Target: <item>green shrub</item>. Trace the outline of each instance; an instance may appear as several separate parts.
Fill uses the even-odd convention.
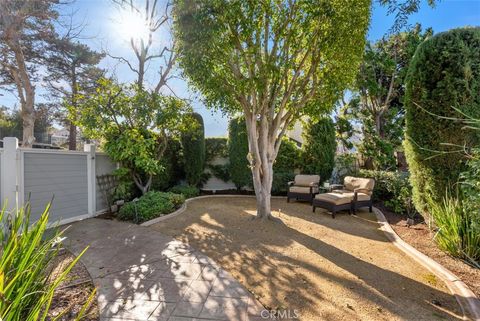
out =
[[[480,212],[469,210],[468,206],[465,206],[460,195],[454,196],[447,192],[442,202],[437,202],[432,199],[428,199],[430,214],[437,228],[434,238],[439,247],[453,256],[461,258],[466,260],[470,263],[480,268]]]
[[[229,170],[231,179],[238,190],[246,186],[253,186],[252,175],[247,158],[249,152],[248,145],[248,139],[245,121],[243,117],[232,118],[229,124],[228,152],[229,160]]]
[[[224,158],[228,157],[228,142],[227,138],[221,137],[210,137],[205,139],[206,163],[213,161],[216,157],[219,157]]]
[[[317,123],[309,124],[305,130],[304,134],[303,157],[303,167],[302,172],[310,174],[315,174],[319,175],[322,182],[330,179],[335,165],[336,141],[336,134],[334,122],[329,118],[325,117],[320,119]]]
[[[293,173],[300,165],[301,151],[294,142],[288,139],[284,138],[282,142],[277,156],[273,166],[273,171],[279,173]]]
[[[292,172],[275,172],[275,170],[273,174],[272,189],[272,194],[277,195],[281,194],[282,195],[286,193],[287,191],[288,182],[294,180],[295,174]]]
[[[407,77],[405,102],[406,114],[406,130],[405,151],[411,174],[414,201],[418,210],[423,213],[428,211],[427,197],[436,202],[443,202],[447,188],[457,182],[460,174],[465,170],[465,154],[455,151],[480,145],[480,131],[470,131],[461,121],[453,121],[454,118],[465,118],[462,113],[478,119],[480,114],[480,28],[463,28],[441,33],[425,41],[418,47],[410,66]]]
[[[181,194],[170,193],[151,191],[145,194],[136,201],[129,202],[122,206],[119,212],[118,219],[132,221],[136,223],[141,223],[163,215],[168,214],[179,208],[185,202],[185,197]]]
[[[183,152],[181,144],[178,138],[170,137],[163,157],[160,161],[163,168],[163,170],[159,173],[153,177],[152,185],[151,190],[164,191],[168,189],[176,184],[181,180],[185,178],[185,174],[183,160]]]
[[[201,184],[205,166],[205,144],[204,125],[202,115],[195,113],[191,114],[192,120],[192,124],[189,130],[182,133],[182,141],[184,160],[184,166],[186,179],[189,185],[197,186]]]
[[[0,320],[7,321],[35,321],[47,319],[55,289],[66,279],[68,274],[86,250],[82,252],[52,280],[49,278],[52,261],[59,253],[61,246],[59,240],[62,236],[63,232],[56,230],[52,233],[47,231],[47,226],[49,215],[49,205],[45,210],[38,221],[31,225],[30,218],[30,207],[27,206],[8,216],[4,207],[0,213],[0,237]],[[86,307],[74,319],[80,319]],[[88,306],[94,297],[93,292],[87,304]]]
[[[294,171],[300,166],[299,163],[301,159],[301,151],[294,142],[285,138],[282,142],[276,159],[273,166],[272,194],[284,194],[287,192],[287,188],[288,182],[293,180],[295,175]]]
[[[378,201],[384,201],[384,204],[398,214],[406,215],[413,218],[416,214],[413,203],[410,181],[407,173],[403,173],[387,171],[363,170],[359,170],[359,177],[374,178],[375,180],[375,186],[373,194],[373,200]]]
[[[218,178],[226,182],[230,181],[231,177],[229,168],[229,164],[209,164],[208,167],[210,169],[211,173],[214,177]]]
[[[464,201],[464,205],[471,211],[480,212],[480,149],[477,148],[472,151],[471,157],[467,163],[467,167],[466,171],[461,174],[460,177],[461,178],[460,185]]]
[[[198,196],[200,194],[200,190],[197,187],[189,185],[179,185],[172,187],[170,190],[171,193],[179,194],[183,195],[186,199]]]

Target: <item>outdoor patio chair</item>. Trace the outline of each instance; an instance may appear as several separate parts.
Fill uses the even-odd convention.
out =
[[[331,192],[316,195],[312,202],[313,212],[315,212],[316,207],[320,207],[329,210],[332,214],[333,219],[337,211],[344,210],[348,210],[350,214],[356,212],[356,209],[367,206],[369,207],[369,211],[372,212],[372,200],[371,198],[375,184],[375,180],[370,178],[359,178],[350,176],[346,176],[343,185],[333,185]]]
[[[287,195],[287,202],[289,202],[291,198],[298,200],[303,200],[308,201],[311,203],[315,195],[318,194],[319,189],[320,175],[296,175],[293,181],[288,182]]]

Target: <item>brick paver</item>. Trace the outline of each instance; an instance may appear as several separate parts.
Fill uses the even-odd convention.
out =
[[[247,290],[225,271],[209,258],[190,247],[178,241],[142,226],[103,219],[88,219],[71,225],[66,232],[65,246],[75,254],[80,253],[86,246],[90,247],[81,259],[92,277],[97,288],[100,321],[136,320],[140,321],[155,320],[161,321],[224,320],[245,321],[261,319],[262,306]]]

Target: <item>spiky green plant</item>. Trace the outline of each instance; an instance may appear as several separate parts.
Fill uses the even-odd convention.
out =
[[[451,192],[447,192],[441,203],[429,199],[428,201],[430,208],[430,213],[437,228],[434,238],[440,249],[444,250],[452,256],[461,258],[465,260],[469,263],[480,268],[480,215],[476,212],[470,210],[464,203],[460,195],[452,196]]]
[[[68,274],[86,250],[86,249],[76,258],[59,274],[54,278],[50,278],[52,259],[58,255],[61,246],[60,242],[63,231],[55,229],[53,233],[47,232],[50,205],[48,205],[38,221],[33,223],[30,222],[30,205],[26,206],[8,214],[4,206],[0,213],[0,259],[0,321],[42,321],[46,319],[51,305],[55,290],[66,278]],[[93,296],[87,301],[87,305],[91,303]],[[58,315],[53,321],[62,316]]]

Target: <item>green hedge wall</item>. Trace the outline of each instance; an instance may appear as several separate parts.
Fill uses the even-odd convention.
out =
[[[184,166],[183,161],[183,153],[181,144],[178,138],[173,138],[169,138],[167,148],[161,161],[164,170],[154,177],[152,183],[152,189],[159,191],[164,191],[168,189],[176,184],[181,180],[185,178]]]
[[[310,124],[305,128],[304,135],[304,143],[302,155],[303,163],[302,172],[310,174],[315,174],[320,175],[321,182],[329,180],[335,165],[336,139],[335,125],[331,118],[326,117],[321,119],[316,123]]]
[[[245,121],[243,117],[232,118],[229,124],[228,149],[230,178],[237,188],[239,189],[245,186],[252,186],[252,176],[247,158],[248,150],[248,139]]]
[[[228,157],[228,143],[227,138],[221,137],[210,137],[205,139],[205,147],[206,155],[205,162],[207,163],[213,160],[217,157]]]
[[[463,113],[478,119],[480,115],[480,28],[462,28],[438,34],[422,43],[417,49],[410,66],[407,77],[405,102],[406,112],[406,133],[405,150],[411,174],[411,180],[415,205],[420,212],[428,211],[427,197],[431,197],[435,202],[440,202],[445,194],[446,188],[456,183],[461,172],[465,170],[465,157],[461,150],[465,147],[478,146],[480,142],[480,132],[465,128],[463,123],[453,119],[464,118]]]
[[[193,123],[191,129],[182,133],[182,142],[184,158],[184,164],[186,179],[189,185],[197,186],[201,183],[205,166],[205,145],[204,124],[202,116],[197,113],[192,113],[191,115]]]

